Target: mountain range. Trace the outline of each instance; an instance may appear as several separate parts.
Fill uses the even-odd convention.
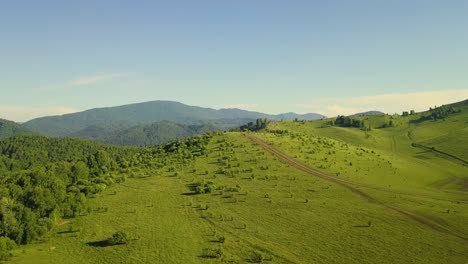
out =
[[[171,101],[151,101],[147,102],[111,107],[97,108],[70,114],[42,117],[33,119],[20,125],[13,122],[9,123],[30,133],[37,133],[50,136],[63,137],[75,137],[91,139],[106,143],[120,145],[135,145],[140,146],[157,144],[210,131],[229,130],[254,121],[259,118],[266,118],[274,121],[299,119],[300,120],[313,120],[322,118],[326,116],[313,113],[304,114],[288,113],[274,115],[238,109],[216,109],[193,106]],[[5,137],[10,134],[5,132]]]

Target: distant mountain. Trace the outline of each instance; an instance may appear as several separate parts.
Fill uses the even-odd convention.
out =
[[[34,133],[32,132],[21,125],[12,121],[7,120],[3,119],[0,119],[0,140],[2,140],[18,135],[29,135]]]
[[[378,115],[382,115],[386,114],[380,111],[368,111],[366,112],[357,113],[349,116],[351,117],[356,116],[354,117],[363,116],[373,116]]]
[[[296,120],[294,119],[303,120],[315,120],[323,118],[327,118],[324,116],[319,114],[313,113],[302,114],[298,114],[290,112],[291,113],[287,113],[275,115],[270,117],[271,120],[279,121],[284,120]]]
[[[184,125],[191,126],[203,126],[210,125],[222,130],[226,130],[237,127],[249,122],[253,121],[258,118],[267,118],[271,120],[291,120],[296,118],[310,120],[322,118],[324,116],[317,114],[310,114],[300,115],[292,113],[276,115],[272,115],[256,112],[237,109],[222,109],[218,110],[186,105],[178,102],[166,101],[153,101],[148,102],[112,107],[98,108],[81,112],[57,116],[43,117],[31,120],[24,124],[25,127],[33,131],[52,136],[76,136],[94,139],[102,139],[108,137],[114,137],[117,133],[121,139],[123,130],[133,128],[137,126],[148,125],[164,121],[180,124],[179,128]],[[166,130],[159,127],[156,129],[162,133]],[[166,138],[162,134],[160,138]],[[184,126],[183,130],[188,128]],[[167,122],[164,126],[168,126]],[[187,130],[192,130],[192,127]]]
[[[179,124],[167,121],[162,121],[147,125],[140,125],[125,129],[105,128],[107,127],[92,126],[71,135],[73,137],[86,138],[109,144],[128,146],[147,146],[154,145],[176,140],[181,138],[193,136],[207,132],[215,131],[219,131],[220,128],[210,124],[194,125],[187,125]]]

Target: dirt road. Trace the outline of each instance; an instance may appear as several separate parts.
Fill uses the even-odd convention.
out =
[[[468,242],[468,238],[463,234],[451,230],[421,215],[402,209],[381,201],[377,199],[357,188],[351,183],[345,180],[331,176],[312,168],[305,164],[285,154],[259,138],[251,134],[243,133],[249,139],[291,166],[308,174],[334,183],[344,187],[362,197],[368,201],[385,207],[398,213],[407,218],[417,222],[431,229],[458,237]]]

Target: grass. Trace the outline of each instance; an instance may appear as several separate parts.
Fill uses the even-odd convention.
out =
[[[214,135],[208,146],[208,154],[184,164],[178,164],[175,158],[164,168],[154,171],[142,168],[125,182],[115,185],[90,201],[91,214],[67,220],[55,227],[43,241],[20,248],[10,263],[240,263],[251,262],[290,263],[467,263],[467,241],[446,233],[434,230],[378,203],[370,202],[346,188],[295,169],[239,133],[225,133]],[[386,204],[412,211],[461,234],[468,234],[468,213],[466,192],[463,182],[467,174],[467,168],[449,159],[411,147],[412,140],[420,139],[425,142],[432,139],[422,136],[426,124],[373,130],[366,132],[356,129],[331,127],[321,128],[323,121],[309,122],[281,122],[271,124],[268,131],[255,134],[283,152],[330,175],[356,183],[356,187]],[[130,241],[127,245],[104,246],[104,242],[117,231],[125,231]],[[204,186],[205,193],[197,195],[193,186]],[[273,130],[289,130],[288,134],[277,134]],[[413,138],[408,137],[408,132],[412,132]]]

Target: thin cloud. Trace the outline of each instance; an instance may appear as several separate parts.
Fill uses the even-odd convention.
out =
[[[80,86],[94,85],[100,82],[112,80],[122,78],[128,77],[131,73],[111,73],[109,74],[100,74],[89,76],[82,77],[74,80],[69,81],[65,83],[60,84],[46,87],[42,88],[42,90],[51,91],[56,90],[67,89]]]
[[[2,118],[18,122],[24,122],[37,117],[53,115],[60,115],[77,112],[78,110],[69,107],[63,106],[34,106],[2,105],[0,108],[0,118]]]
[[[304,111],[311,112],[317,112],[329,116],[346,115],[373,110],[376,110],[391,114],[409,110],[422,111],[426,110],[432,107],[464,100],[468,98],[468,89],[460,89],[458,90],[447,90],[429,91],[406,93],[396,93],[365,96],[348,97],[315,99],[308,103],[297,104],[296,107],[300,108]]]

